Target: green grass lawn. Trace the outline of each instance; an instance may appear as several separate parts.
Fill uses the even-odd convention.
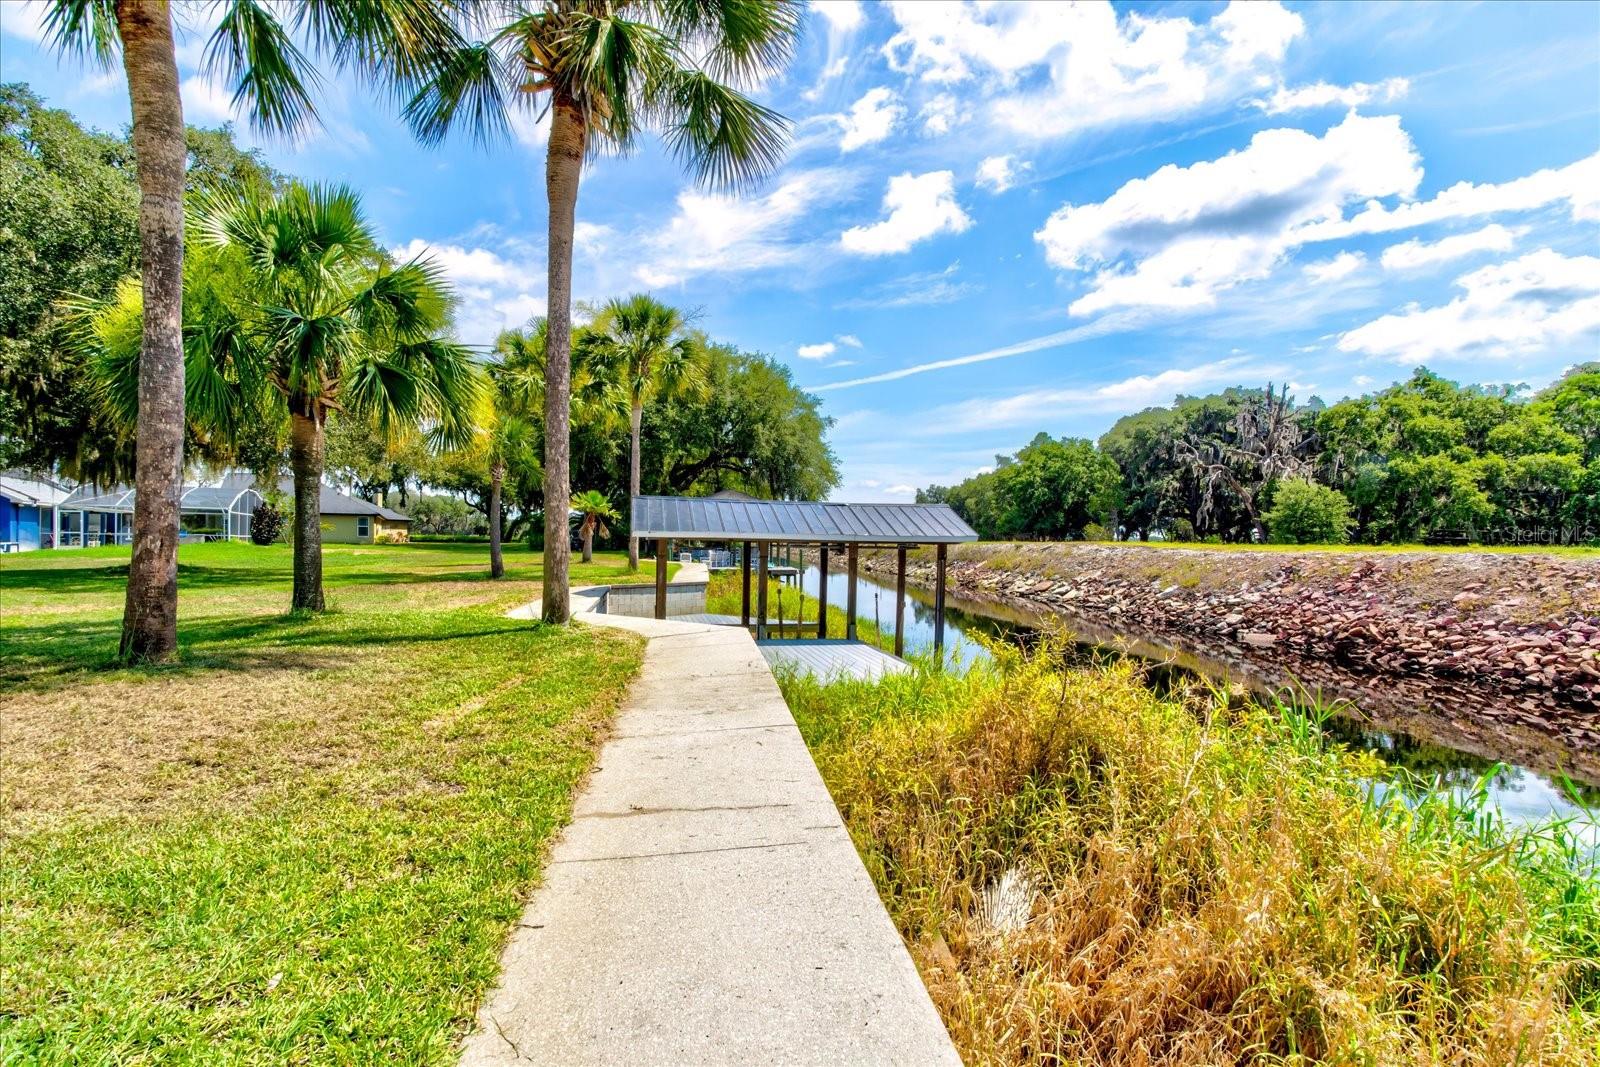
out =
[[[0,561],[0,827],[5,853],[0,869],[0,1063],[242,1062],[434,1063],[446,1061],[496,974],[498,950],[539,874],[545,846],[569,814],[572,793],[642,655],[639,639],[617,631],[547,627],[506,619],[504,610],[539,596],[539,555],[510,547],[506,580],[488,582],[485,545],[327,546],[328,614],[290,618],[288,549],[196,544],[180,550],[180,664],[131,670],[114,665],[128,550],[96,549],[9,556]],[[629,580],[621,556],[574,568],[573,583]]]

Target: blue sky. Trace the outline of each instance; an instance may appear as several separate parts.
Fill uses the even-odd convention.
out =
[[[1574,361],[1600,358],[1600,4],[1031,4],[857,3],[814,3],[795,64],[757,93],[795,123],[787,164],[764,187],[737,198],[698,191],[652,141],[628,159],[601,158],[587,170],[580,199],[575,291],[582,301],[643,289],[691,309],[712,336],[783,359],[824,400],[845,479],[836,500],[908,500],[914,487],[960,480],[1038,432],[1096,437],[1120,415],[1188,393],[1289,380],[1297,396],[1336,399],[1389,384],[1421,363],[1460,381],[1547,383]],[[459,329],[478,344],[544,310],[543,128],[526,118],[511,142],[483,151],[463,139],[433,150],[417,146],[388,107],[348,80],[329,75],[320,96],[325,128],[297,144],[256,140],[277,167],[305,178],[351,182],[395,250],[429,250],[446,264],[462,293]],[[61,61],[40,46],[37,9],[0,0],[0,72],[97,127],[121,129],[129,114],[121,76]],[[181,6],[180,62],[188,121],[212,126],[228,119],[228,94],[198,69],[207,8]]]

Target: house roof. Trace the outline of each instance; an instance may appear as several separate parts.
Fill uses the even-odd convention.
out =
[[[319,498],[319,508],[322,515],[381,516],[383,509],[374,503],[344,494],[324,484],[320,487]],[[288,478],[280,480],[280,490],[292,498],[294,491],[293,479]]]
[[[238,499],[247,492],[259,492],[254,475],[233,471],[211,484],[184,486],[181,491],[181,510],[223,512],[237,506]],[[136,492],[131,486],[121,485],[102,488],[85,484],[62,496],[62,507],[107,512],[132,513]],[[319,495],[320,510],[323,515],[379,516],[394,522],[410,521],[407,516],[364,500],[346,495],[322,484]],[[293,497],[293,479],[285,478],[279,482],[280,491]],[[13,479],[7,474],[3,480],[8,483]]]
[[[31,477],[19,471],[0,472],[0,497],[25,506],[40,506],[51,507],[60,503],[70,495],[71,489],[53,482]]]
[[[958,543],[978,540],[976,532],[945,504],[863,504],[641,496],[632,499],[630,532],[639,537],[670,537],[718,540],[762,540],[845,543],[898,544]]]
[[[236,507],[240,497],[255,490],[255,478],[247,473],[232,472],[213,483],[183,485],[180,490],[180,511],[191,511],[225,512]],[[76,488],[62,500],[61,507],[76,510],[127,513],[133,512],[136,492],[133,487],[125,485],[101,487],[85,484]]]

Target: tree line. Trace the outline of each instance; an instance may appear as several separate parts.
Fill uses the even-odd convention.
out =
[[[549,327],[543,318],[502,334],[488,353],[471,353],[448,342],[449,289],[427,259],[397,265],[384,253],[352,190],[298,184],[235,144],[231,131],[189,128],[186,172],[190,222],[185,287],[186,384],[184,454],[195,463],[252,470],[267,487],[293,469],[307,494],[325,474],[363,498],[411,506],[421,529],[490,532],[499,513],[506,539],[542,540],[544,375]],[[143,295],[134,282],[138,194],[128,138],[85,129],[20,85],[0,86],[0,204],[12,222],[0,232],[0,466],[55,470],[76,480],[108,485],[133,479]],[[826,418],[781,362],[714,341],[694,326],[693,316],[642,294],[581,308],[573,334],[572,483],[607,500],[616,516],[588,524],[594,535],[627,537],[621,508],[635,492],[703,494],[730,488],[776,498],[823,498],[839,481]],[[315,610],[321,596],[316,527],[290,531],[304,543],[305,574],[293,603]],[[311,522],[314,509],[273,502]],[[270,234],[272,267],[258,270]],[[497,545],[491,571],[504,573]],[[585,515],[602,515],[593,496]]]
[[[1040,435],[1014,456],[997,456],[994,468],[952,486],[931,486],[918,493],[918,501],[950,503],[985,539],[1140,539],[1357,543],[1588,543],[1600,541],[1600,363],[1574,365],[1560,380],[1535,393],[1522,386],[1460,385],[1422,368],[1389,388],[1329,405],[1316,398],[1298,404],[1285,388],[1232,388],[1206,396],[1189,396],[1121,418],[1096,442]]]
[[[547,111],[551,119],[545,164],[549,319],[543,372],[545,545],[542,618],[558,625],[570,619],[567,534],[571,400],[571,281],[576,204],[585,160],[599,151],[626,152],[653,129],[701,185],[722,191],[759,181],[778,167],[787,145],[788,121],[745,94],[788,64],[805,13],[801,0],[554,0],[489,8],[438,0],[401,3],[331,2],[277,7],[246,0],[219,0],[202,49],[202,73],[224,83],[254,129],[291,136],[317,125],[318,60],[353,74],[392,103],[418,140],[434,145],[461,133],[481,143],[508,138],[514,109]],[[182,115],[173,6],[166,1],[46,0],[45,29],[51,46],[110,70],[120,64],[130,98],[138,239],[137,373],[133,474],[136,498],[120,657],[135,662],[163,662],[177,655],[179,505],[194,338],[185,315],[189,142]],[[389,426],[383,405],[410,410],[450,437],[465,425],[443,411],[481,392],[443,335],[436,274],[427,263],[392,265],[353,245],[342,255],[358,275],[333,304],[315,283],[297,286],[305,304],[264,329],[258,313],[239,353],[284,395],[295,430],[304,473],[320,463],[321,414],[339,407],[306,369],[321,369],[357,407]],[[229,229],[214,215],[200,226],[214,251],[249,251],[248,224]],[[305,199],[329,203],[324,221],[343,223],[334,237],[356,236],[360,221],[336,205],[342,191],[313,189]],[[399,346],[348,380],[340,354],[350,338],[355,348]],[[314,577],[296,538],[296,605],[318,611],[301,579]],[[204,335],[215,367],[231,366],[230,336]],[[320,235],[307,225],[295,255],[311,258]],[[288,351],[301,342],[317,345],[333,364]],[[280,189],[267,211],[299,211]],[[253,265],[270,275],[275,267],[270,251]],[[314,515],[296,514],[297,527],[309,531]],[[208,376],[211,386],[227,381],[223,371]]]

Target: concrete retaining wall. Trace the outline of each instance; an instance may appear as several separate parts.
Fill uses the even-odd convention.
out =
[[[606,591],[604,609],[605,614],[642,618],[653,618],[655,611],[655,589],[653,585],[613,586]],[[667,596],[667,616],[671,617],[706,613],[706,582],[675,582],[668,585]]]

